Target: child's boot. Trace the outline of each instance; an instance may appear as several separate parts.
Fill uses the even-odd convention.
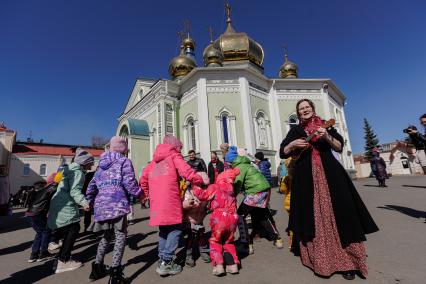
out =
[[[124,276],[122,266],[117,266],[119,267],[112,267],[111,269],[111,273],[110,278],[108,284],[124,284],[128,283],[127,279]]]
[[[89,280],[90,282],[95,281],[104,277],[107,275],[107,271],[106,266],[102,263],[99,264],[95,262],[92,262],[92,268],[91,272],[89,276]]]
[[[213,267],[213,275],[218,276],[224,276],[226,274],[224,268],[222,264],[218,264]]]
[[[195,262],[194,257],[193,259],[192,255],[187,255],[186,257],[185,264],[190,267],[194,267],[196,265]]]
[[[279,249],[282,249],[284,247],[284,243],[282,238],[280,236],[278,239],[274,241],[274,245]]]
[[[249,254],[254,254],[254,248],[253,244],[249,244]]]
[[[234,265],[227,265],[226,268],[226,273],[234,274],[238,274],[239,273],[238,266],[237,264],[232,264]]]
[[[211,262],[211,258],[208,252],[201,252],[200,255],[201,259],[206,263],[210,263]]]

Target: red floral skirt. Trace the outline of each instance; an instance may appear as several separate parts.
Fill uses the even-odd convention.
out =
[[[354,270],[358,270],[365,278],[367,275],[366,254],[363,242],[355,243],[351,243],[348,247],[342,248],[337,228],[327,181],[318,151],[315,148],[312,153],[312,164],[314,192],[313,200],[314,208],[315,236],[312,240],[306,243],[300,242],[301,261],[306,266],[310,268],[317,274],[324,276],[329,276],[336,272]]]

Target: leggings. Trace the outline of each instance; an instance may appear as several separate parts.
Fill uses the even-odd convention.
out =
[[[115,229],[110,229],[105,231],[104,230],[104,235],[99,243],[96,256],[95,263],[99,264],[103,264],[104,258],[109,245],[112,240],[114,233],[115,235],[115,242],[112,259],[112,267],[120,267],[122,259],[124,253],[126,237],[126,233]]]

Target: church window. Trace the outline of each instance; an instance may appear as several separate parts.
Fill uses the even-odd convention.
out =
[[[40,176],[46,176],[46,164],[41,164],[40,166],[40,170],[39,172]]]
[[[290,128],[294,127],[294,126],[298,125],[299,121],[297,115],[295,114],[291,114],[293,115],[290,115],[288,120]]]
[[[222,134],[223,142],[225,143],[229,143],[229,130],[228,132],[229,124],[229,117],[227,113],[223,113],[221,117],[222,127]]]
[[[196,150],[196,138],[195,127],[195,123],[192,117],[188,121],[188,127],[189,145],[189,150]]]
[[[30,174],[30,164],[24,164],[23,172],[23,176],[29,176]]]
[[[171,104],[166,104],[166,133],[174,134],[173,133],[173,108]]]

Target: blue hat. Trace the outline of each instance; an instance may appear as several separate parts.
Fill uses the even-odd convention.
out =
[[[237,151],[237,147],[235,146],[231,146],[229,149],[228,153],[225,156],[225,161],[231,163],[233,162],[238,155]]]

